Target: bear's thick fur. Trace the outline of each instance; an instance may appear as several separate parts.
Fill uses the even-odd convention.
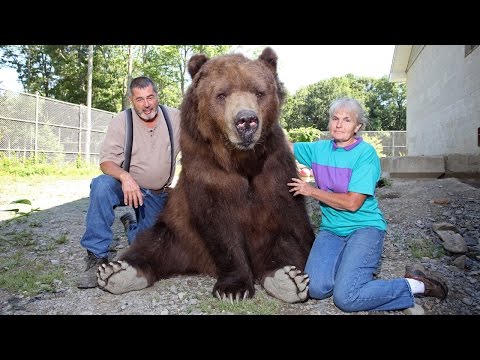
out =
[[[291,303],[306,300],[308,290],[308,276],[302,271],[314,239],[314,235],[302,196],[293,197],[287,185],[292,177],[298,177],[295,163],[278,120],[284,92],[277,75],[277,56],[271,48],[266,48],[257,60],[251,60],[239,54],[223,55],[210,59],[203,55],[195,55],[189,61],[188,68],[192,81],[181,106],[181,171],[178,182],[171,191],[165,209],[151,229],[141,234],[119,260],[100,267],[97,275],[100,287],[114,294],[145,288],[159,280],[177,274],[207,274],[217,278],[212,294],[222,299],[242,299],[254,296],[254,284],[257,280],[270,295]]]

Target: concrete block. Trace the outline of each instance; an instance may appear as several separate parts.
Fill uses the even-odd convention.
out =
[[[383,173],[382,176],[396,178],[437,178],[445,174],[445,162],[443,156],[398,156],[396,157],[387,157],[381,158],[381,164]]]

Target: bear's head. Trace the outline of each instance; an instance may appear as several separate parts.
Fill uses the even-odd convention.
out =
[[[277,124],[281,106],[284,96],[283,84],[278,80],[277,71],[277,54],[267,46],[257,60],[251,60],[240,54],[233,54],[218,56],[210,59],[202,54],[193,56],[188,63],[188,70],[192,78],[192,82],[185,96],[181,107],[183,120],[182,127],[194,138],[213,143],[222,143],[228,148],[240,150],[250,150],[266,136],[271,132],[271,127]]]

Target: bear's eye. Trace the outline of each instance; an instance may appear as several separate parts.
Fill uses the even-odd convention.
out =
[[[260,99],[264,97],[265,94],[262,92],[258,91],[255,93],[256,97]]]
[[[225,93],[221,93],[217,95],[217,99],[222,101],[226,99],[226,95]]]

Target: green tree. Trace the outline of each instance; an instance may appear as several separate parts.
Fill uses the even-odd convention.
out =
[[[310,142],[318,140],[320,136],[320,130],[310,127],[304,128],[306,127],[302,127],[300,128],[290,129],[287,133],[287,135],[288,139],[292,142]]]
[[[92,82],[92,107],[114,112],[124,109],[128,104],[125,98],[129,81],[133,77],[144,75],[151,77],[158,85],[160,92],[159,101],[167,105],[179,107],[190,80],[187,69],[188,60],[194,53],[203,53],[210,57],[226,53],[230,50],[231,45],[165,45],[161,46],[105,45],[94,45],[94,52]],[[14,67],[26,92],[34,93],[38,91],[40,95],[78,104],[87,104],[88,45],[11,45],[1,47],[0,67]]]
[[[379,79],[355,76],[350,73],[342,77],[335,77],[318,82],[300,89],[294,95],[288,95],[280,119],[281,125],[288,130],[303,127],[314,127],[325,132],[328,128],[328,109],[330,104],[334,99],[347,96],[355,98],[364,105],[369,121],[367,130],[405,130],[406,112],[405,86],[401,84],[389,83],[386,77]]]
[[[9,67],[16,70],[18,78],[26,92],[33,93],[37,92],[41,95],[46,96],[50,96],[50,90],[54,85],[55,80],[54,71],[49,54],[48,46],[42,45],[7,45],[1,46],[0,67]]]
[[[192,55],[202,53],[210,57],[227,53],[230,48],[228,45],[166,45],[153,47],[146,53],[149,57],[149,61],[145,63],[142,69],[145,73],[149,73],[158,84],[161,91],[161,96],[166,104],[177,107],[180,106],[183,96],[191,80],[188,73],[188,62]]]
[[[396,130],[406,130],[406,89],[405,84],[400,84],[389,82],[386,76],[374,81],[372,88],[369,92],[368,100],[366,102],[366,106],[369,111],[369,128],[377,131]]]
[[[88,45],[61,45],[59,46],[46,46],[46,50],[49,55],[54,72],[55,81],[52,85],[49,95],[43,94],[43,96],[52,97],[59,100],[66,101],[78,104],[86,104],[87,84],[87,69],[88,49]]]
[[[33,93],[37,92],[42,96],[79,104],[86,104],[87,96],[87,65],[88,45],[11,45],[1,47],[2,53],[0,60],[0,67],[10,67],[16,69],[18,77],[26,92]],[[93,88],[92,106],[98,108],[109,111],[119,111],[121,107],[122,82],[127,73],[126,68],[127,46],[96,45],[94,49],[94,69],[92,82]]]
[[[128,76],[128,57],[129,45],[96,45],[94,48],[94,57],[93,61],[94,65],[92,83],[92,107],[108,111],[117,112],[122,110],[123,106],[123,99],[125,92],[125,80]],[[85,99],[82,103],[86,103],[86,94]]]
[[[365,102],[367,88],[371,85],[367,78],[359,78],[349,74],[343,77],[334,77],[330,79],[320,81],[316,83],[300,89],[292,96],[289,96],[283,109],[281,122],[286,124],[286,129],[302,127],[314,127],[322,131],[328,130],[328,109],[331,102],[336,98],[347,96],[356,98],[361,102]]]

